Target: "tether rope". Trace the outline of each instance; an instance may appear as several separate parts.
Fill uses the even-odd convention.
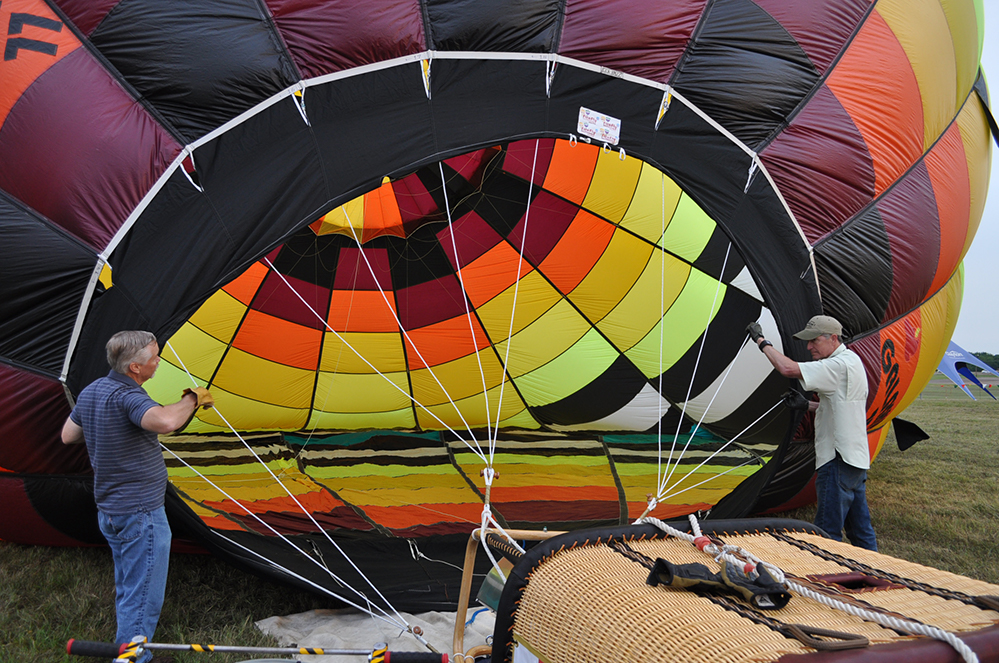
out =
[[[752,580],[757,574],[755,567],[761,563],[775,580],[794,592],[834,609],[839,610],[868,621],[902,632],[925,636],[945,642],[953,647],[967,663],[978,663],[978,658],[974,651],[954,634],[939,628],[886,614],[865,609],[818,592],[787,579],[783,571],[778,567],[755,556],[741,547],[727,544],[720,547],[702,535],[696,516],[688,516],[693,534],[680,531],[653,517],[644,517],[636,522],[651,524],[670,535],[687,541],[719,562],[723,559],[737,568],[743,569]],[[753,570],[747,570],[747,560],[751,565]]]

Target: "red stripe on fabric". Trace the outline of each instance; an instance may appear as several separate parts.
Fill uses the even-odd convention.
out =
[[[437,233],[439,243],[454,268],[463,268],[487,252],[503,240],[500,235],[480,216],[475,211],[471,211],[452,222],[449,227],[444,228]],[[457,257],[454,255],[457,248]]]
[[[935,293],[950,279],[962,259],[965,248],[971,211],[971,194],[966,153],[958,124],[955,122],[944,134],[926,157],[925,164],[933,187],[940,227],[940,247],[937,271],[928,291]]]
[[[253,309],[314,329],[325,329],[324,321],[330,301],[330,291],[320,286],[289,276],[282,277],[272,271],[266,276],[252,304]]]
[[[529,210],[509,235],[508,242],[519,251],[522,243],[524,247],[523,255],[534,265],[539,265],[560,241],[579,211],[578,206],[570,203],[543,190],[532,202]],[[523,239],[526,227],[526,240]]]
[[[398,312],[402,327],[407,330],[414,329],[466,314],[465,297],[456,275],[448,275],[443,277],[396,291]]]
[[[19,478],[0,476],[0,502],[3,506],[4,517],[0,519],[0,540],[29,545],[70,546],[82,546],[84,543],[61,532],[53,527],[38,514],[27,495],[23,480]]]
[[[505,153],[502,170],[530,182],[533,173],[533,181],[536,186],[540,186],[544,181],[546,173],[552,158],[555,143],[554,139],[516,141],[510,144]]]
[[[392,291],[392,282],[387,249],[381,249],[346,247],[340,250],[334,282],[334,290],[379,290]]]

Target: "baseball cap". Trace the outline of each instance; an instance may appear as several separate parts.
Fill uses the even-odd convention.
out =
[[[816,315],[811,318],[804,329],[794,334],[794,337],[803,340],[812,340],[824,334],[834,334],[838,336],[842,336],[842,325],[833,317],[822,315]]]

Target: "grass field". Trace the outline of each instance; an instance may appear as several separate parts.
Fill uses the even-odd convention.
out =
[[[903,415],[929,433],[931,438],[901,453],[891,435],[869,474],[868,495],[881,552],[999,584],[999,405],[975,387],[970,388],[980,399],[976,403],[944,380],[935,379]],[[68,638],[109,640],[114,633],[112,561],[106,548],[68,549],[23,546],[0,541],[0,662],[84,661],[64,654]],[[156,639],[162,642],[191,642],[263,646],[275,644],[257,631],[252,622],[265,617],[330,606],[327,600],[298,592],[249,576],[207,555],[173,555],[166,599]],[[228,663],[248,658],[240,655],[183,653],[176,655],[178,663]],[[812,506],[782,515],[811,520]]]

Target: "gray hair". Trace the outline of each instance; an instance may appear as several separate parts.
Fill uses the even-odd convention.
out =
[[[125,330],[114,334],[109,340],[106,345],[107,360],[112,370],[123,375],[128,375],[129,365],[133,362],[143,363],[149,360],[151,353],[148,349],[151,344],[156,343],[157,339],[151,332],[140,330]]]

